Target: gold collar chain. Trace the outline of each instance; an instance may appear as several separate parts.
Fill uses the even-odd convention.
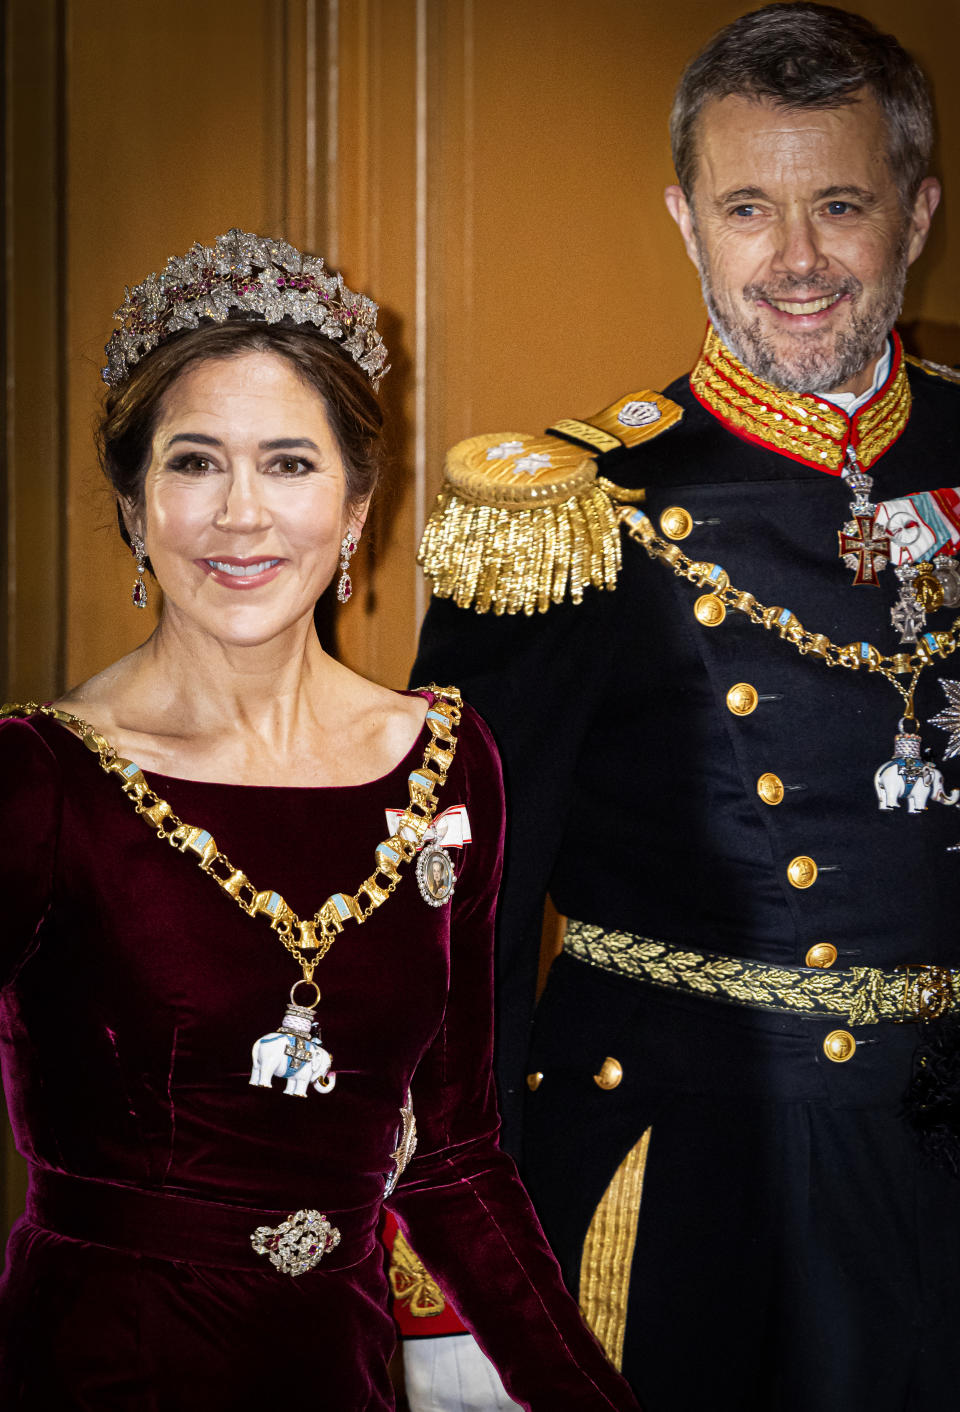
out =
[[[880,672],[900,693],[905,705],[904,720],[915,720],[913,697],[921,671],[938,657],[947,659],[960,645],[960,617],[955,619],[950,631],[928,632],[918,638],[915,652],[884,655],[874,645],[861,641],[839,647],[825,635],[807,631],[789,608],[765,607],[753,595],[732,586],[725,571],[718,564],[692,561],[676,544],[665,541],[657,534],[649,517],[636,507],[620,506],[619,516],[630,537],[642,544],[650,558],[668,563],[676,575],[708,590],[695,604],[696,617],[704,626],[715,626],[722,622],[728,609],[743,613],[751,622],[775,630],[802,655],[810,655],[822,661],[826,666]],[[904,686],[896,677],[910,676],[909,686]]]
[[[138,815],[175,849],[195,854],[199,867],[250,916],[266,915],[285,948],[301,963],[304,981],[311,982],[316,964],[323,958],[348,919],[364,923],[401,882],[400,864],[409,863],[417,854],[438,807],[436,792],[445,782],[456,751],[455,729],[460,723],[462,700],[456,688],[428,687],[435,697],[425,716],[430,735],[421,766],[408,776],[409,802],[399,820],[396,833],[375,847],[376,867],[353,894],[333,892],[310,920],[300,918],[278,892],[259,890],[219,849],[209,830],[183,822],[150,786],[136,763],[119,755],[113,746],[88,723],[56,708],[35,703],[3,705],[0,717],[49,716],[74,730],[87,748],[96,753],[103,771],[116,777]]]

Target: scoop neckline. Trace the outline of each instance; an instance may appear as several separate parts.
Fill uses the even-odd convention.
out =
[[[410,769],[411,756],[417,759],[422,752],[424,737],[430,732],[425,715],[421,728],[405,755],[384,773],[372,779],[353,784],[337,785],[266,785],[204,780],[165,774],[159,771],[138,766],[145,778],[165,782],[173,785],[205,789],[314,794],[366,789],[383,784],[401,771]],[[416,690],[400,690],[396,694],[411,697],[415,696],[425,700],[428,712],[437,696],[428,687]],[[84,749],[83,742],[68,725],[52,717],[48,717],[58,729],[62,729]]]

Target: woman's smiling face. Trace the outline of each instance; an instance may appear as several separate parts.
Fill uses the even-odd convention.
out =
[[[151,460],[145,477],[142,509],[128,518],[139,529],[164,596],[165,617],[186,620],[218,640],[236,646],[263,644],[312,615],[314,605],[336,571],[343,535],[360,533],[366,508],[347,505],[343,459],[322,398],[284,357],[268,352],[248,352],[236,356],[207,360],[187,368],[164,395],[153,436]]]

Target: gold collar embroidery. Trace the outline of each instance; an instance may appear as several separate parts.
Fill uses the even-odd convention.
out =
[[[861,467],[868,468],[895,442],[906,426],[911,409],[911,396],[900,339],[894,330],[890,372],[883,386],[851,419],[841,409],[815,395],[790,393],[756,377],[728,350],[713,327],[709,326],[701,355],[690,377],[691,389],[701,404],[737,435],[770,448],[793,459],[835,475],[841,474],[848,445],[854,447]]]

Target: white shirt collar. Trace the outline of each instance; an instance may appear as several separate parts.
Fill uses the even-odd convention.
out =
[[[889,375],[892,355],[892,341],[888,338],[883,352],[876,362],[872,384],[869,389],[859,395],[853,393],[833,392],[825,392],[817,394],[820,398],[834,404],[851,417],[877,393]]]

